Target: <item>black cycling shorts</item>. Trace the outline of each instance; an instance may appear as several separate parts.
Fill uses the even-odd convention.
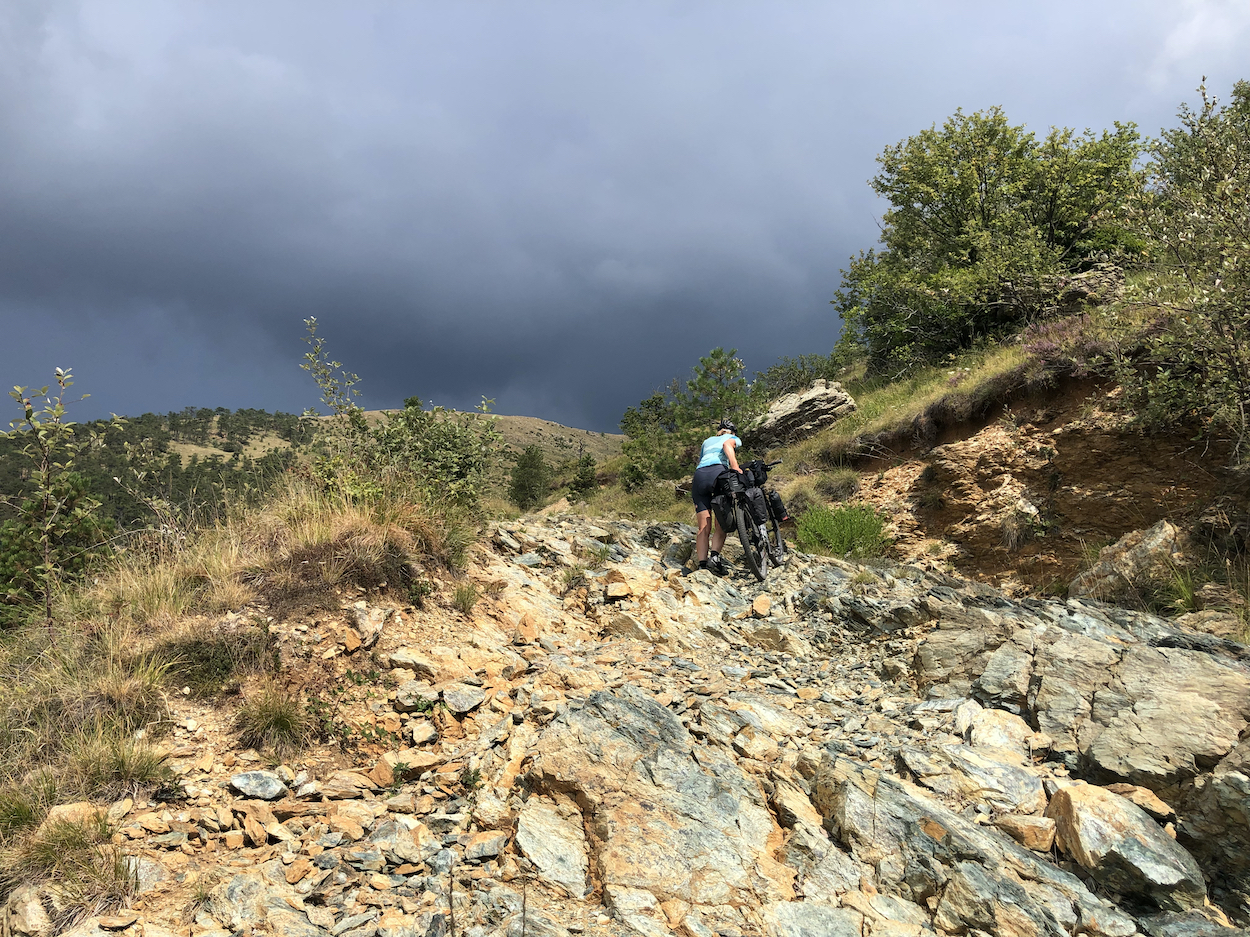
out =
[[[697,512],[711,510],[711,500],[715,493],[715,484],[718,477],[727,469],[720,464],[697,468],[694,474],[692,485],[692,498]]]

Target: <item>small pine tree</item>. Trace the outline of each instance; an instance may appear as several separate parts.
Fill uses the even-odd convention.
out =
[[[583,453],[578,460],[576,473],[568,485],[571,492],[583,495],[596,490],[598,486],[596,476],[597,462],[590,453]]]
[[[536,445],[531,445],[519,456],[512,471],[509,492],[510,499],[523,510],[528,510],[541,504],[545,498],[549,489],[553,473],[551,468],[544,459],[542,449]]]

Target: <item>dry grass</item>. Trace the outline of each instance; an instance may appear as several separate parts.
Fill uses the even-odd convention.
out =
[[[694,523],[694,508],[688,492],[678,496],[675,491],[676,481],[655,481],[635,493],[627,492],[617,484],[602,486],[585,501],[586,506],[582,512],[589,516],[638,518],[650,520]]]
[[[83,916],[103,913],[125,906],[136,893],[138,882],[132,863],[110,840],[112,831],[102,814],[76,822],[64,820],[44,824],[36,832],[0,849],[0,890],[6,891],[26,883],[49,882],[55,910],[53,918],[54,932],[58,932]]]
[[[122,552],[91,588],[66,600],[68,617],[110,617],[144,625],[167,625],[192,614],[215,615],[263,598],[278,615],[292,608],[336,604],[335,595],[346,587],[406,589],[418,560],[449,566],[461,565],[475,532],[464,517],[426,505],[409,490],[395,489],[369,501],[355,501],[325,493],[311,482],[291,476],[262,508],[232,508],[224,521],[181,536],[137,544]]]
[[[313,736],[314,724],[302,699],[268,681],[250,694],[236,713],[235,727],[239,734],[239,743],[245,747],[274,752],[283,755],[306,746]]]
[[[1004,385],[1013,382],[1026,362],[1025,352],[1019,345],[1006,345],[966,353],[943,367],[927,368],[904,380],[891,383],[865,382],[853,379],[845,382],[859,408],[831,428],[782,451],[787,472],[827,470],[844,466],[855,457],[872,454],[873,437],[925,431],[923,419],[947,419],[954,422],[977,415],[980,408],[1001,393]]]

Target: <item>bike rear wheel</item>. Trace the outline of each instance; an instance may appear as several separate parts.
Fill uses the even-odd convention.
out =
[[[735,523],[747,566],[759,581],[764,581],[768,567],[768,553],[766,544],[760,543],[759,535],[755,531],[748,512],[740,498],[735,498],[734,507]]]

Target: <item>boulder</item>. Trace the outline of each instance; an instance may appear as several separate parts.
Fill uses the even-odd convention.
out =
[[[1088,570],[1078,575],[1069,585],[1068,596],[1077,598],[1086,597],[1109,601],[1130,601],[1137,598],[1137,585],[1145,580],[1166,577],[1175,564],[1183,559],[1184,538],[1179,530],[1167,520],[1162,520],[1148,529],[1133,531],[1123,536],[1114,544],[1100,550],[1098,561]]]
[[[754,447],[773,447],[790,443],[806,438],[832,425],[843,417],[857,409],[855,401],[838,382],[818,379],[805,391],[785,395],[773,401],[763,418],[754,426],[745,431],[745,442]]]
[[[569,809],[567,817],[553,805],[538,798],[531,798],[522,809],[517,825],[516,841],[519,849],[535,865],[539,878],[558,887],[574,898],[581,898],[587,893],[588,852],[581,814],[574,808]]]
[[[1056,840],[1060,849],[1085,869],[1104,887],[1121,894],[1148,899],[1163,910],[1180,911],[1202,907],[1206,898],[1206,887],[1201,871],[1193,857],[1170,837],[1142,810],[1125,798],[1093,785],[1077,784],[1057,791],[1046,814],[1056,822]]]

